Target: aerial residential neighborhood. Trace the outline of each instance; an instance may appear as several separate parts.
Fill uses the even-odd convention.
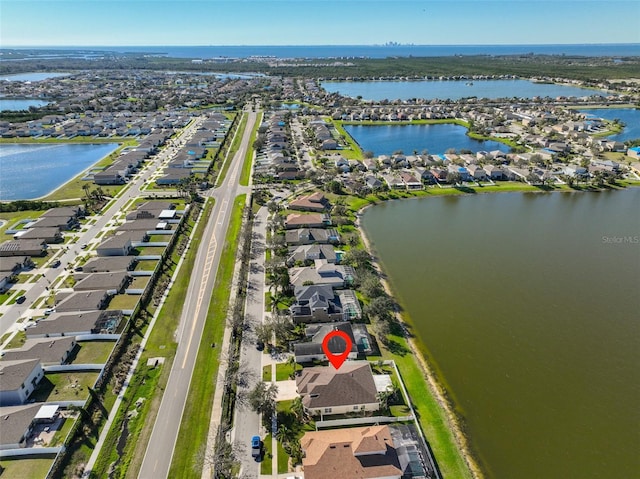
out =
[[[185,71],[90,68],[38,81],[2,81],[1,96],[47,100],[46,115],[30,108],[24,121],[0,121],[1,145],[113,144],[110,152],[41,197],[2,202],[0,237],[0,474],[9,477],[154,477],[395,478],[473,477],[476,465],[443,387],[435,381],[412,330],[360,225],[363,208],[395,199],[502,191],[551,192],[599,192],[637,186],[640,181],[640,145],[610,138],[626,125],[581,112],[584,108],[638,106],[638,87],[604,80],[594,85],[569,78],[538,76],[529,81],[595,89],[584,96],[387,100],[375,101],[331,93],[323,87],[324,80],[346,81],[352,78],[294,77],[264,74],[230,75]],[[439,150],[376,152],[363,148],[349,127],[412,127],[443,124],[464,128],[469,137],[498,146],[474,151],[451,144]],[[523,79],[514,75],[473,75],[411,81],[472,82]],[[333,355],[345,355],[340,368],[331,361]],[[423,256],[440,254],[426,247]]]

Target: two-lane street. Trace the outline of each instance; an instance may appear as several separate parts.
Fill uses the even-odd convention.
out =
[[[217,272],[234,201],[237,195],[250,191],[247,187],[240,186],[238,182],[246,153],[249,147],[250,134],[257,117],[256,113],[250,113],[240,148],[232,159],[228,173],[220,185],[207,195],[214,198],[215,202],[204,232],[193,269],[187,272],[191,277],[177,335],[178,347],[172,368],[139,475],[142,479],[158,479],[168,477],[197,355]]]

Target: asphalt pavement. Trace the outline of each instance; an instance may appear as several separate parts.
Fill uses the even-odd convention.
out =
[[[216,200],[200,243],[193,270],[189,272],[191,277],[177,335],[178,347],[172,368],[139,475],[143,479],[159,479],[168,477],[169,472],[184,410],[202,333],[223,247],[222,243],[226,235],[234,201],[237,195],[248,192],[250,188],[240,186],[238,182],[249,143],[250,132],[256,120],[256,113],[248,113],[249,117],[241,145],[233,159],[228,172],[221,184],[208,194]]]

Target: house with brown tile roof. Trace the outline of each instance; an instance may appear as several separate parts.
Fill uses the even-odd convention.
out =
[[[301,439],[301,445],[305,455],[303,462],[305,479],[336,479],[340,478],[359,479],[400,479],[402,475],[402,470],[399,458],[388,426],[370,426],[364,427],[307,432]]]
[[[293,210],[320,212],[327,210],[330,206],[328,199],[320,192],[316,192],[310,195],[304,196],[289,203],[288,208]]]
[[[308,214],[289,214],[285,221],[285,229],[306,228],[324,228],[330,225],[331,221],[329,215],[318,213],[312,213]]]

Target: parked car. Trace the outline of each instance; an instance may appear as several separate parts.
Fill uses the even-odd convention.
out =
[[[252,457],[258,459],[256,458],[260,458],[261,454],[261,447],[262,445],[260,437],[256,435],[251,438],[251,449]]]
[[[82,243],[80,247],[82,249],[86,249],[88,245],[86,244],[88,243]]]
[[[45,315],[49,315],[53,313],[54,311],[55,313],[55,308],[48,308],[46,309],[45,309],[44,313]]]
[[[26,298],[24,295],[22,295],[16,299],[16,303],[21,304],[25,302]]]
[[[57,260],[53,262],[51,266],[53,267],[51,268],[56,268],[60,266],[61,265],[61,261],[59,260]]]

